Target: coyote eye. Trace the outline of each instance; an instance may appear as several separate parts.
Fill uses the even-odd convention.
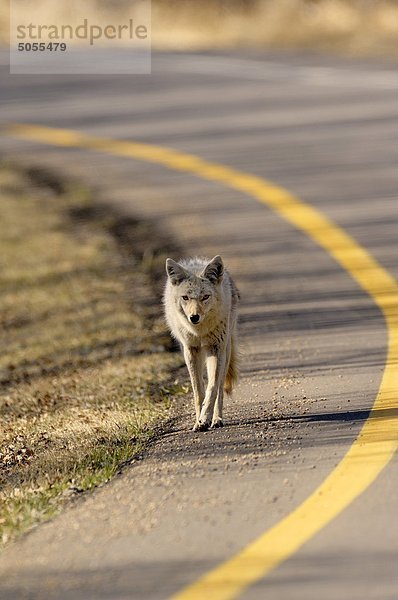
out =
[[[184,295],[183,297],[182,295],[182,300],[187,301],[188,301],[189,297],[188,299],[188,296]]]
[[[202,297],[202,301],[208,300],[210,296],[211,295],[205,295]]]

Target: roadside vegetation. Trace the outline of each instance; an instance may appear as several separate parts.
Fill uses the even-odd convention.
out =
[[[383,0],[374,2],[367,0],[203,0],[199,3],[195,0],[180,2],[165,0],[154,0],[153,35],[155,45],[175,49],[240,48],[317,51],[355,56],[371,56],[389,58],[398,58],[398,0]]]
[[[164,257],[161,246],[149,225],[120,218],[95,205],[89,191],[80,185],[65,184],[44,173],[32,170],[23,172],[10,166],[0,165],[0,189],[2,212],[0,223],[0,462],[0,541],[5,543],[33,525],[56,514],[65,502],[83,492],[107,481],[144,448],[162,422],[168,417],[172,399],[187,390],[177,380],[181,359],[179,354],[170,352],[170,341],[160,315],[159,302],[160,289],[154,282],[163,271]]]
[[[199,0],[152,0],[152,38],[154,47],[178,50],[247,47],[255,48],[298,49],[332,52],[344,55],[398,57],[398,0]],[[34,4],[36,18],[41,22],[59,22],[75,25],[85,18],[100,25],[123,22],[131,16],[131,2],[127,0],[115,0],[108,2],[101,0],[85,0],[83,16],[79,0],[71,0],[67,3],[53,0],[37,0]],[[0,42],[6,43],[8,38],[9,0],[0,0]],[[25,3],[13,3],[15,11],[26,11]]]

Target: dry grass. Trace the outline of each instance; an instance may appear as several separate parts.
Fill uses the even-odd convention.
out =
[[[169,343],[162,320],[153,316],[159,313],[158,298],[153,288],[153,277],[165,257],[158,249],[142,259],[148,233],[145,225],[118,219],[101,210],[94,210],[89,193],[79,186],[65,186],[36,172],[25,174],[3,166],[0,170],[0,190],[2,201],[2,217],[0,223],[0,337],[2,352],[0,359],[0,538],[4,543],[35,523],[54,514],[66,499],[109,479],[146,444],[159,420],[165,417],[173,395],[182,393],[185,389],[169,376],[182,363],[179,356],[165,351]],[[129,234],[130,244],[126,246],[124,233]]]
[[[152,0],[153,30],[153,47],[185,50],[235,47],[298,48],[337,52],[343,54],[394,57],[398,56],[398,0],[379,0],[375,2],[367,0],[199,0]],[[52,22],[59,20],[73,24],[81,21],[83,16],[99,24],[115,20],[122,22],[129,17],[130,4],[128,0],[116,0],[109,2],[98,0],[87,0],[84,4],[84,16],[80,4],[77,0],[64,3],[47,0],[38,0],[35,4],[35,16],[46,17]],[[0,39],[6,42],[8,25],[8,0],[0,0]],[[17,0],[13,0],[15,6],[19,5]]]
[[[191,0],[180,2],[165,0],[155,0],[153,37],[156,45],[173,48],[190,49],[243,47],[318,50],[353,55],[398,56],[398,0],[381,0],[373,3],[368,0],[223,0],[198,2]]]

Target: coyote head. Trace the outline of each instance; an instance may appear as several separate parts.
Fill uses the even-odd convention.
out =
[[[205,321],[207,316],[213,311],[219,300],[219,285],[222,281],[224,270],[222,260],[220,256],[216,256],[204,266],[202,261],[189,260],[180,264],[169,258],[166,261],[166,271],[173,288],[173,294],[174,300],[181,314],[183,314],[190,324],[196,326]]]

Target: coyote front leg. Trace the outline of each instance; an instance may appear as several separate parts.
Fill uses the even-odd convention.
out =
[[[221,374],[221,379],[215,404],[214,409],[211,426],[212,428],[223,427],[223,407],[224,387],[226,375],[228,368],[230,360],[231,354],[231,340],[229,340],[226,347],[225,357],[223,370]]]
[[[190,377],[193,391],[196,417],[196,421],[193,429],[195,430],[199,428],[199,421],[204,395],[204,390],[203,371],[204,367],[203,356],[203,350],[199,347],[192,347],[184,346],[184,356]]]
[[[216,400],[224,383],[223,376],[225,377],[225,368],[226,354],[224,344],[222,346],[215,348],[208,352],[206,360],[208,377],[208,383],[204,401],[201,410],[199,421],[199,430],[207,430],[211,424]]]

